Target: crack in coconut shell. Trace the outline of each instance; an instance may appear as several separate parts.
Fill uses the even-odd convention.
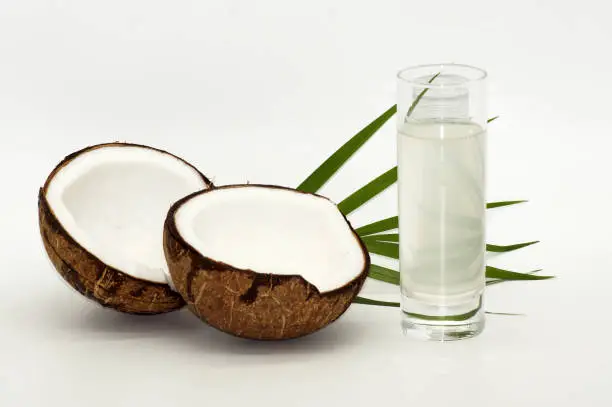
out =
[[[51,172],[43,188],[40,189],[38,202],[39,224],[42,241],[49,258],[57,271],[64,280],[79,293],[104,307],[131,314],[149,315],[170,312],[181,308],[186,304],[181,296],[170,288],[168,284],[149,281],[131,276],[106,264],[79,244],[64,228],[55,215],[46,198],[46,192],[51,181],[57,172],[77,157],[86,152],[105,147],[136,147],[148,149],[170,155],[194,169],[208,187],[212,189],[212,184],[206,177],[185,161],[167,152],[142,145],[122,143],[108,143],[85,148],[69,155]]]
[[[348,308],[363,286],[370,264],[369,254],[359,236],[355,233],[347,219],[343,217],[361,248],[364,260],[364,267],[357,277],[343,286],[322,294],[315,286],[299,275],[282,275],[262,273],[247,269],[240,269],[202,255],[183,239],[176,226],[175,215],[182,204],[207,191],[200,191],[180,200],[170,210],[164,226],[164,249],[171,276],[175,287],[187,302],[188,309],[209,325],[234,336],[260,340],[281,340],[301,337],[321,329],[338,319]],[[264,185],[249,185],[285,189],[289,188]],[[233,188],[241,186],[224,186],[215,189]]]

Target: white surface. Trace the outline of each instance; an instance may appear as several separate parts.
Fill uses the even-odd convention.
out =
[[[62,167],[53,177],[46,192],[46,197],[53,212],[66,231],[87,250],[106,264],[138,278],[165,283],[167,266],[163,252],[163,236],[159,232],[173,203],[191,193],[207,188],[207,184],[196,170],[175,157],[155,150],[129,146],[110,146],[84,152]]]
[[[0,1],[0,135],[2,142],[1,254],[3,283],[0,287],[0,406],[161,406],[194,404],[268,406],[350,405],[507,406],[607,406],[612,405],[609,294],[612,281],[609,235],[611,216],[607,174],[611,173],[610,56],[608,45],[612,33],[606,1],[439,2],[382,0],[378,2],[332,1],[291,2],[115,0],[100,2],[61,0]],[[395,72],[405,65],[450,61],[479,65],[490,72],[490,112],[503,117],[489,128],[489,200],[529,198],[530,204],[491,212],[488,241],[501,244],[541,238],[540,245],[489,260],[490,264],[521,270],[541,267],[558,277],[555,281],[500,284],[487,291],[487,310],[526,313],[525,317],[490,317],[485,333],[476,339],[446,344],[412,342],[401,337],[397,310],[356,305],[332,327],[302,340],[278,344],[244,342],[208,329],[187,313],[137,319],[98,309],[71,292],[50,268],[37,235],[36,194],[47,174],[63,155],[89,144],[118,139],[145,143],[168,149],[194,163],[219,184],[251,181],[295,186],[342,142],[394,102]],[[395,130],[390,122],[322,192],[337,200],[394,165]],[[356,226],[395,213],[395,189],[350,217]],[[369,284],[366,291],[397,292],[380,284]]]
[[[240,269],[280,275],[300,275],[323,294],[345,286],[360,276],[366,267],[366,257],[362,246],[342,214],[332,202],[324,198],[295,192],[291,190],[256,186],[247,186],[239,188],[220,188],[204,194],[198,195],[183,203],[174,215],[177,229],[185,241],[202,255]]]

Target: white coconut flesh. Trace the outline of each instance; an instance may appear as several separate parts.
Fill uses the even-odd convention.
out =
[[[169,209],[173,203],[191,193],[207,188],[207,184],[195,169],[174,156],[159,151],[137,146],[107,146],[84,152],[59,170],[50,182],[46,192],[47,202],[58,220],[71,237],[90,253],[106,264],[134,277],[155,282],[166,283],[167,266],[163,254],[163,224]]]
[[[324,198],[291,190],[259,186],[239,186],[213,190],[196,196],[185,202],[177,209],[174,219],[179,234],[190,246],[204,256],[230,265],[236,268],[279,275],[300,275],[322,293],[329,292],[344,286],[359,276],[365,268],[366,257],[359,241],[352,229],[335,205]]]

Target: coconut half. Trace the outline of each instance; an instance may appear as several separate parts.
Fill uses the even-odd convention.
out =
[[[196,191],[211,188],[213,184],[189,163],[164,151],[145,146],[122,143],[111,143],[89,147],[68,156],[53,170],[39,194],[39,214],[40,230],[45,249],[58,272],[77,291],[104,306],[128,313],[145,314],[163,313],[181,308],[184,304],[182,298],[170,288],[164,271],[166,267],[163,251],[163,225],[169,208],[179,199]]]
[[[266,185],[238,185],[217,188],[193,194],[177,202],[169,211],[164,230],[164,246],[170,273],[175,286],[186,301],[190,310],[210,325],[233,335],[251,339],[274,340],[300,337],[321,329],[342,315],[363,286],[370,263],[367,250],[347,220],[332,202],[321,196],[303,193],[296,190]]]

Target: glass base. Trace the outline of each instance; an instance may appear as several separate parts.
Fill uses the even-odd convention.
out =
[[[485,326],[485,314],[482,305],[482,295],[470,304],[448,306],[438,306],[426,305],[404,297],[402,299],[402,317],[401,324],[404,335],[421,339],[433,341],[453,341],[473,337],[481,333]]]

